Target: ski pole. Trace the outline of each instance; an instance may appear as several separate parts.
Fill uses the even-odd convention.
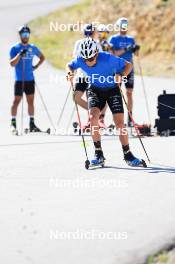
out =
[[[25,76],[24,78],[25,70],[25,60],[23,56],[22,59],[22,97],[21,112],[21,133],[20,133],[22,137],[23,133],[23,129],[24,125],[23,123],[24,115],[24,95],[23,97],[24,89],[24,85],[25,85],[24,83],[25,79],[24,81]]]
[[[90,164],[90,162],[88,156],[86,145],[85,140],[85,138],[82,132],[81,134],[82,140],[85,153],[86,159],[85,164],[85,168],[88,169]],[[78,121],[81,129],[81,126],[82,128],[81,121],[79,110],[78,105],[74,99],[75,105],[75,107],[77,115]],[[70,85],[70,89],[74,92],[73,84],[71,82]]]
[[[56,132],[56,129],[53,121],[47,107],[45,103],[44,99],[38,86],[36,82],[36,87],[39,95],[44,108],[46,113],[48,117],[48,119],[50,123]]]
[[[60,114],[57,122],[57,127],[59,127],[63,114],[68,100],[71,90],[71,86],[70,89],[69,89],[67,94],[66,97],[65,101]]]
[[[120,84],[118,84],[118,86],[120,90],[122,97],[127,109],[129,115],[135,129],[140,142],[145,153],[149,163],[151,163],[151,162],[146,150],[140,135],[136,126],[136,124],[132,116],[132,115],[129,110],[128,105],[122,90]]]
[[[145,82],[144,81],[142,68],[140,58],[138,54],[137,58],[139,71],[142,83],[142,87],[143,87],[144,94],[146,105],[146,106],[148,117],[150,124],[151,126],[151,117],[149,108],[148,99],[145,86]]]
[[[75,110],[75,106],[74,106],[69,120],[68,123],[66,130],[68,131],[69,128],[73,118]]]

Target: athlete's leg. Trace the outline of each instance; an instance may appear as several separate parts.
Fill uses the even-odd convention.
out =
[[[74,99],[75,102],[83,108],[83,109],[88,110],[88,107],[87,100],[85,100],[84,101],[83,96],[88,86],[88,84],[85,80],[85,78],[79,77],[78,77],[75,84]]]
[[[103,110],[102,108],[101,115],[105,116],[106,111],[108,106],[106,102],[105,108],[104,106]]]
[[[100,114],[99,120],[99,124],[100,128],[105,128],[106,127],[105,124],[104,120],[105,118],[106,111],[108,106],[106,102],[106,104],[104,108],[103,108]]]
[[[125,126],[124,121],[124,113],[120,113],[116,114],[113,114],[114,124],[115,122],[116,127],[119,131],[119,135],[120,141],[122,145],[123,146],[124,146],[129,144],[128,140],[128,136],[127,129]]]
[[[27,82],[26,85],[25,90],[26,96],[28,107],[29,123],[30,132],[38,132],[42,131],[35,125],[34,113],[35,114],[34,102],[35,94],[35,82],[33,81],[29,81],[31,82]]]
[[[88,106],[87,101],[86,101],[82,98],[84,94],[84,92],[80,91],[75,91],[74,94],[74,101],[83,108],[83,109],[88,110]]]
[[[11,109],[11,114],[12,118],[16,118],[18,107],[18,106],[20,103],[22,98],[23,90],[22,86],[22,82],[18,81],[16,81],[14,85],[14,98],[13,103]]]
[[[101,145],[101,137],[99,129],[99,118],[101,110],[105,107],[106,101],[103,96],[103,93],[98,90],[98,88],[90,87],[87,92],[88,102],[89,115],[91,127],[91,133],[95,149],[95,160],[103,159],[104,159],[103,153]]]
[[[127,88],[126,93],[127,97],[128,109],[131,114],[132,114],[133,108],[133,88]]]
[[[32,95],[26,95],[26,97],[28,105],[28,113],[30,117],[34,117],[34,94],[30,94]]]
[[[133,109],[133,96],[134,80],[134,72],[132,71],[127,77],[127,83],[125,83],[126,91],[127,101],[129,113],[132,115]],[[128,117],[128,125],[129,127],[132,126],[132,122],[129,114]]]
[[[100,109],[96,107],[92,107],[89,112],[89,116],[91,128],[91,131],[93,142],[101,141],[101,137],[99,131],[99,124],[98,124],[100,113]]]
[[[14,99],[11,109],[11,116],[15,118],[17,114],[18,106],[20,104],[22,97],[23,96],[15,96]]]

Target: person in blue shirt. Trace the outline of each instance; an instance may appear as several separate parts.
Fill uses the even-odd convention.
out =
[[[74,99],[76,103],[86,110],[88,109],[87,102],[83,97],[88,87],[88,83],[85,81],[83,72],[80,70],[77,71],[77,76],[75,84]],[[97,34],[95,26],[91,23],[89,24],[84,25],[83,34],[84,32],[84,37],[88,38],[90,37],[93,39],[95,39]],[[104,128],[105,126],[104,119],[106,111],[106,105],[103,110],[102,109],[101,114],[99,118],[99,124],[101,128]],[[79,54],[80,46],[82,39],[80,39],[76,41],[73,53],[73,57],[75,57]],[[89,118],[87,124],[83,128],[87,130],[90,129],[90,125]],[[99,41],[98,46],[98,48],[102,50],[101,44]]]
[[[129,165],[134,166],[139,166],[143,162],[134,156],[130,150],[129,146],[127,130],[124,124],[124,112],[122,98],[119,87],[117,85],[116,75],[127,76],[131,72],[132,68],[132,64],[123,59],[106,52],[98,52],[97,42],[90,38],[86,38],[81,42],[80,47],[80,54],[73,60],[67,64],[67,77],[73,86],[73,80],[75,71],[80,68],[86,75],[86,79],[90,85],[87,92],[88,102],[88,106],[91,128],[92,139],[93,139],[95,150],[95,158],[91,162],[92,165],[98,165],[104,163],[104,157],[101,144],[101,139],[98,122],[101,111],[107,103],[113,115],[113,117],[116,127],[119,129],[120,133],[119,137],[122,145],[125,160]]]
[[[28,112],[30,119],[29,124],[30,132],[38,132],[41,130],[36,127],[34,120],[34,102],[35,86],[34,71],[42,64],[45,59],[41,51],[33,44],[29,44],[30,33],[31,33],[30,29],[27,25],[23,25],[18,30],[20,37],[20,42],[11,47],[10,52],[10,65],[14,67],[15,71],[15,78],[14,93],[15,97],[11,109],[11,113],[12,117],[11,122],[11,131],[17,131],[16,117],[18,108],[23,96],[25,92],[28,105]],[[34,56],[38,57],[38,63],[34,66],[33,63]]]
[[[109,38],[109,43],[112,45],[113,49],[113,54],[122,58],[130,62],[131,63],[133,63],[133,54],[137,56],[140,48],[140,46],[136,44],[134,37],[127,35],[128,29],[128,22],[127,18],[121,17],[123,18],[118,19],[116,24],[119,32],[119,34],[114,35]],[[127,78],[127,83],[126,81],[125,86],[127,90],[126,94],[127,94],[128,107],[131,114],[132,114],[133,108],[133,98],[134,78],[134,69],[133,69]],[[128,126],[132,126],[132,123],[130,119],[130,117],[128,114]]]

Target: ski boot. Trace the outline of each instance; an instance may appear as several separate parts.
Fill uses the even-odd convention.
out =
[[[125,156],[124,154],[124,158],[125,162],[129,165],[127,166],[136,167],[147,167],[147,166],[146,162],[142,159],[137,158],[133,155],[131,151],[129,151]]]
[[[43,132],[35,125],[34,121],[30,121],[29,127],[29,131],[30,133],[33,132]]]
[[[104,167],[105,163],[105,160],[102,150],[95,150],[95,156],[93,160],[91,160],[91,167],[94,167],[99,166]]]

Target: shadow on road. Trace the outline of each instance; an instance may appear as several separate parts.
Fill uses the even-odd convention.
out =
[[[149,173],[167,173],[165,172],[171,173],[175,173],[175,168],[171,167],[153,167],[155,166],[144,168],[140,168],[134,167],[130,168],[126,168],[114,166],[105,166],[105,168],[114,169],[120,170],[133,171],[145,171]]]

